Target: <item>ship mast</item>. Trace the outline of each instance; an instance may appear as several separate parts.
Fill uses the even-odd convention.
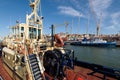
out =
[[[88,20],[86,28],[86,33],[88,36],[88,34],[89,22],[90,16],[88,12]]]
[[[78,29],[77,34],[79,34],[80,26],[80,16],[78,16]]]
[[[29,30],[28,29],[29,27],[34,28],[36,28],[37,32],[36,38],[39,39],[42,37],[42,26],[43,28],[42,20],[43,18],[41,14],[39,17],[38,13],[40,4],[40,0],[30,0],[30,7],[32,8],[32,12],[28,15],[27,13],[26,18],[26,27],[27,25],[26,29],[27,27],[26,31],[27,33],[26,34],[26,38],[29,39],[29,31],[28,33]],[[41,11],[41,7],[40,10]],[[41,13],[42,12],[40,12],[40,13]]]
[[[100,28],[102,17],[102,12],[98,23],[97,24],[97,36],[101,35],[100,34]]]

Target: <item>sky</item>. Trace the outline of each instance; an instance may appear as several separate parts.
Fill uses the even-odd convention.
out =
[[[120,0],[41,0],[42,16],[44,17],[43,22],[43,33],[45,34],[49,34],[51,30],[50,31],[50,26],[53,24],[57,25],[56,29],[56,33],[63,32],[65,32],[65,25],[61,25],[64,24],[66,22],[68,22],[69,23],[68,28],[68,33],[81,34],[85,34],[87,31],[87,27],[88,29],[88,33],[91,34],[96,34],[96,26],[100,21],[100,34],[118,34],[116,33],[120,32]],[[21,23],[25,23],[26,15],[26,14],[30,14],[31,10],[31,9],[29,6],[29,0],[0,0],[1,3],[0,8],[0,36],[5,36],[9,34],[10,32],[9,26],[12,26],[16,24],[16,20],[17,20]]]

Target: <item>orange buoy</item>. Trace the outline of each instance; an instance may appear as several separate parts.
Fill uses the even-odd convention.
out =
[[[59,47],[63,47],[64,46],[64,42],[63,42],[62,38],[59,38],[61,37],[56,34],[55,35],[55,38],[56,42],[55,46]]]

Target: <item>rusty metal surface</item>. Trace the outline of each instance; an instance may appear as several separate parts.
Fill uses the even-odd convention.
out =
[[[93,75],[89,75],[87,74],[92,72],[92,70],[81,67],[75,66],[74,72],[78,72],[87,77],[87,80],[103,80],[104,76],[102,75],[104,74],[96,73]],[[110,77],[106,77],[106,80],[118,80]]]
[[[8,73],[3,66],[2,60],[0,56],[0,75],[3,79],[4,80],[13,80]]]

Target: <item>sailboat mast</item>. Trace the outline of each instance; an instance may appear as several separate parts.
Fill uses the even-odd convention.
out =
[[[72,29],[74,25],[72,24],[74,24],[74,20],[72,18],[72,21],[71,32],[72,35]]]
[[[80,26],[80,15],[78,18],[78,28],[77,31],[78,29],[77,33],[79,34]]]
[[[101,35],[100,34],[100,28],[102,17],[102,13],[101,13],[99,21],[97,24],[97,36]]]
[[[88,33],[89,21],[90,17],[88,13],[88,20],[86,30],[86,34],[88,34]]]

